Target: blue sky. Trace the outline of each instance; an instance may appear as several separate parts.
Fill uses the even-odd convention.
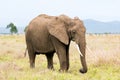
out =
[[[83,20],[86,19],[92,19],[102,21],[120,21],[120,0],[1,0],[0,3],[0,27],[4,26],[10,23],[11,22],[15,23],[17,25],[22,26],[26,26],[32,19],[38,15],[43,13],[51,15],[56,15],[65,14],[73,18],[73,17],[77,16],[81,19]]]

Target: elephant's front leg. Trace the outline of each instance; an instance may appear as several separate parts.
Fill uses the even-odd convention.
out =
[[[66,50],[67,49],[65,45],[61,44],[57,49],[57,52],[60,64],[60,70],[58,71],[67,71],[69,67],[69,55]]]
[[[48,69],[54,69],[53,64],[53,60],[54,52],[50,52],[52,53],[47,53],[46,55],[47,61],[47,65]]]
[[[66,58],[66,53],[63,53],[62,51],[57,53],[58,55],[59,60],[60,64],[60,70],[58,71],[67,71],[69,67],[68,65],[69,65]]]
[[[69,68],[69,45],[66,46],[66,52],[67,50],[66,54],[67,64],[67,71]]]
[[[55,48],[55,50],[58,56],[60,64],[60,71],[67,71],[68,69],[68,65],[69,65],[66,58],[67,58],[66,55],[67,57],[66,53],[67,53],[66,49],[67,49],[66,45],[64,44],[54,37],[52,37],[52,41]],[[69,58],[68,57],[68,59],[69,59]]]

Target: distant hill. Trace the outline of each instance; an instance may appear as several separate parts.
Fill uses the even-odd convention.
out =
[[[118,21],[104,22],[102,22],[90,19],[86,19],[88,20],[84,20],[84,23],[88,33],[120,33],[120,22]]]
[[[120,33],[120,22],[118,21],[104,22],[102,22],[90,19],[86,19],[85,21],[84,19],[84,23],[87,30],[87,33]],[[8,28],[7,30],[5,27],[0,27],[0,34],[9,34],[10,33]],[[18,27],[19,34],[20,33],[24,33],[24,27]]]

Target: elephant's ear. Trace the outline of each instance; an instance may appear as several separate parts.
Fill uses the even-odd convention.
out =
[[[50,34],[55,37],[63,43],[67,45],[69,44],[69,39],[68,35],[66,31],[67,31],[64,25],[64,24],[54,21],[56,22],[53,24],[51,24],[48,26],[47,27]],[[52,21],[52,23],[53,23],[53,22]]]

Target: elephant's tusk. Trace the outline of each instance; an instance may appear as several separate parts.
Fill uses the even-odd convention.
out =
[[[80,55],[83,56],[80,50],[79,51],[79,47],[76,43],[76,47]]]

